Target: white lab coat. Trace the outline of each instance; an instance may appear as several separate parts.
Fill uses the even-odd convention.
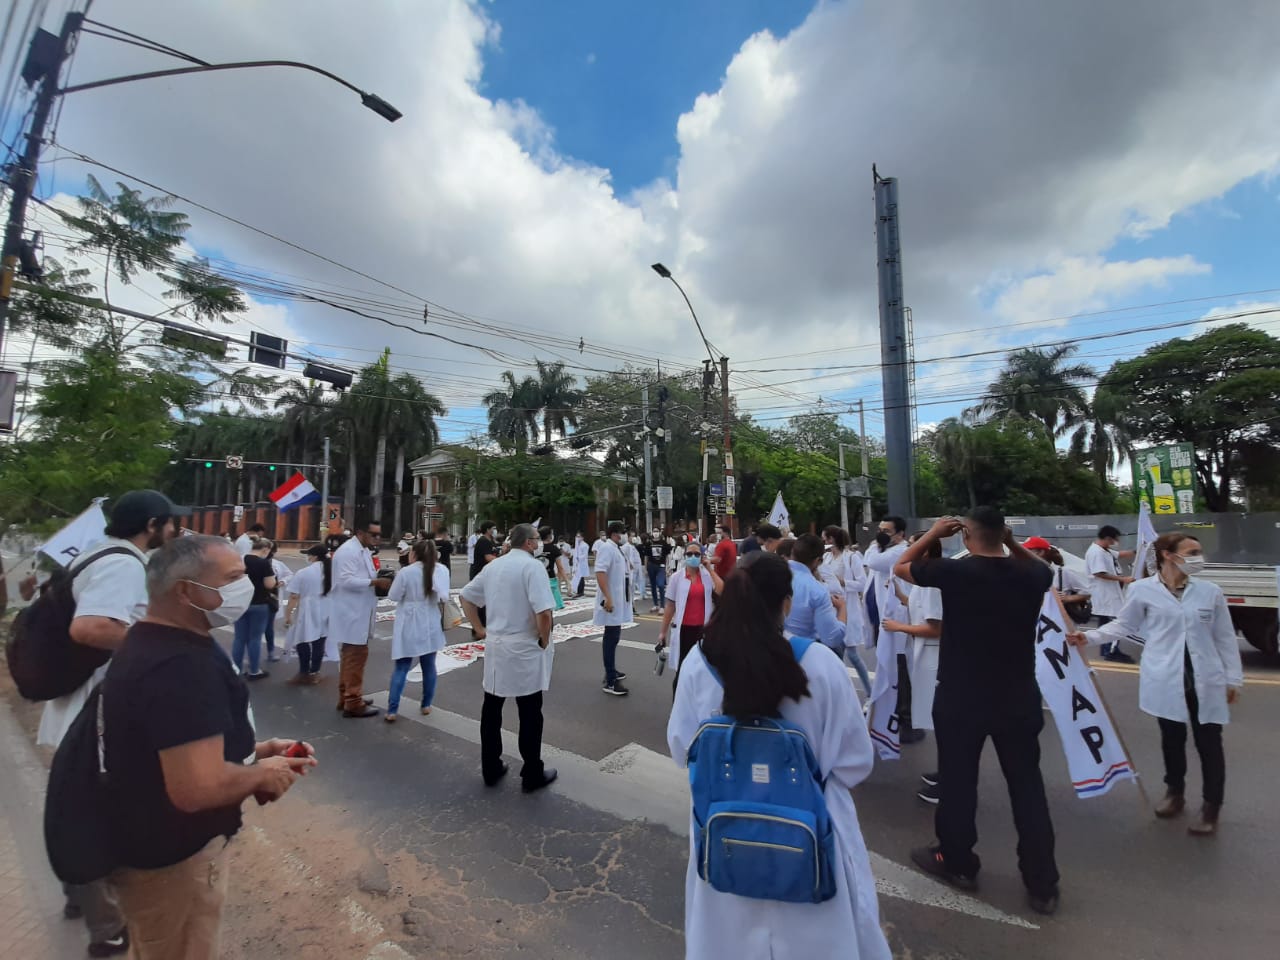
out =
[[[573,562],[572,577],[572,592],[577,593],[583,580],[589,575],[589,547],[585,540],[579,537],[576,541],[572,551]]]
[[[514,549],[489,563],[462,591],[462,599],[486,609],[486,633],[483,684],[484,691],[502,697],[522,696],[549,689],[555,643],[549,643],[544,651],[538,644],[536,614],[554,609],[554,600],[544,565],[523,549]]]
[[[850,790],[869,775],[875,762],[870,739],[851,681],[840,659],[820,643],[812,643],[800,662],[808,677],[810,695],[798,703],[785,698],[779,707],[783,718],[804,728],[826,782],[825,797],[836,835],[836,897],[821,904],[793,903],[744,898],[719,892],[699,878],[693,857],[694,843],[692,810],[690,817],[690,861],[687,868],[685,919],[686,958],[703,959],[725,957],[734,960],[816,960],[837,956],[845,960],[889,960],[891,953],[880,926],[875,881]],[[711,674],[700,650],[693,650],[684,664],[667,731],[672,758],[682,767],[686,766],[688,749],[702,721],[720,713],[723,689]]]
[[[374,629],[377,597],[370,582],[378,575],[373,564],[373,555],[353,536],[334,551],[331,562],[332,589],[329,622],[330,638],[337,644],[367,645]]]
[[[240,535],[234,542],[234,547],[241,556],[247,555],[252,549],[253,536],[246,532]]]
[[[613,610],[609,613],[604,606],[604,591],[598,591],[592,621],[595,626],[617,626],[633,622],[633,610],[627,594],[627,581],[630,574],[628,565],[620,547],[610,539],[597,543],[595,567],[595,574],[606,573]]]
[[[915,637],[910,668],[912,694],[912,726],[923,729],[933,729],[932,712],[936,688],[941,639],[928,639]],[[916,586],[909,598],[910,624],[920,626],[931,620],[943,621],[943,605],[941,591],[937,588]]]
[[[890,546],[887,550],[881,550],[878,543],[872,543],[868,548],[865,558],[865,564],[872,575],[879,591],[883,592],[895,565],[906,551],[908,546],[905,542]],[[909,593],[912,585],[903,583],[903,593]]]
[[[670,643],[669,662],[673,670],[678,670],[680,652],[679,631],[682,625],[691,589],[691,582],[686,572],[681,569],[668,583],[666,597],[668,603],[674,603],[675,609],[670,625],[674,640],[669,639]],[[700,567],[698,572],[704,591],[704,613],[703,626],[710,621],[713,605],[714,585],[710,574],[705,567]]]
[[[1124,604],[1115,620],[1085,634],[1091,640],[1124,641],[1142,637],[1139,686],[1139,708],[1152,716],[1186,723],[1189,719],[1184,683],[1184,662],[1186,651],[1190,651],[1201,724],[1228,724],[1227,688],[1243,686],[1243,669],[1239,649],[1226,601],[1220,588],[1213,583],[1191,577],[1180,601],[1169,592],[1157,575],[1134,582],[1129,586]]]
[[[323,594],[323,563],[316,560],[290,578],[286,590],[286,596],[297,596],[299,600],[286,641],[286,653],[300,643],[309,643],[329,636],[329,621],[331,596]],[[326,644],[326,659],[338,659],[337,644],[331,639]]]
[[[627,563],[631,587],[631,601],[634,606],[645,594],[643,563],[638,548],[630,542],[625,542],[620,546]]]
[[[432,580],[432,592],[429,596],[424,589],[422,563],[415,562],[399,571],[387,595],[397,603],[390,658],[418,657],[442,650],[446,644],[440,605],[449,595],[449,572],[440,562],[435,565]]]
[[[865,562],[860,552],[851,548],[842,551],[838,557],[831,553],[825,555],[820,569],[821,579],[830,586],[834,596],[837,592],[845,600],[847,609],[846,636],[846,645],[859,645],[863,643],[865,624],[865,607],[862,601],[862,596],[867,586]]]
[[[1115,554],[1098,544],[1090,544],[1085,556],[1086,568],[1090,576],[1090,584],[1091,602],[1094,614],[1101,616],[1117,616],[1123,606],[1125,594],[1123,585],[1117,581],[1100,579],[1095,574],[1119,575]]]

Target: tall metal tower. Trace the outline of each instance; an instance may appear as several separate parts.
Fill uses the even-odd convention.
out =
[[[882,376],[886,441],[889,513],[908,518],[915,516],[913,437],[912,380],[914,373],[914,358],[907,326],[903,288],[898,210],[897,182],[895,178],[881,178],[873,164],[873,179],[875,202]]]

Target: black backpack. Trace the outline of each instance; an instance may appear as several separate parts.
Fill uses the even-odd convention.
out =
[[[51,766],[44,813],[44,830],[46,849],[50,864],[57,878],[67,884],[86,884],[107,876],[121,863],[114,839],[118,836],[113,812],[115,801],[108,783],[105,761],[103,707],[105,682],[96,685],[57,748]]]
[[[70,630],[75,614],[75,602],[72,587],[74,580],[98,559],[117,554],[138,555],[127,547],[112,547],[95,554],[71,571],[61,567],[54,571],[34,601],[16,615],[5,644],[7,665],[21,696],[31,701],[47,701],[69,694],[80,688],[111,656],[111,651],[76,643],[71,639]]]

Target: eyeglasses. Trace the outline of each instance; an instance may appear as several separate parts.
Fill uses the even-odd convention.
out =
[[[701,554],[697,552],[687,553],[684,555],[687,557],[701,557]]]

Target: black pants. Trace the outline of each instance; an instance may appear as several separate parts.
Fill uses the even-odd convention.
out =
[[[516,697],[519,720],[518,746],[523,763],[520,775],[526,783],[536,783],[542,780],[544,773],[541,751],[543,728],[543,692]],[[482,773],[485,781],[495,781],[502,773],[502,713],[506,698],[485,692],[481,716],[481,733]]]
[[[299,674],[318,674],[321,668],[325,651],[326,641],[324,637],[311,642],[297,643],[296,650],[299,660]]]
[[[1054,858],[1055,839],[1039,765],[1040,755],[1038,736],[1044,725],[1038,692],[1022,708],[994,710],[980,703],[948,705],[940,685],[933,713],[939,762],[940,798],[935,817],[935,828],[945,862],[953,871],[976,876],[982,863],[973,850],[977,842],[976,811],[980,759],[988,737],[993,741],[1007,785],[1017,834],[1019,868],[1025,885],[1032,894],[1046,897],[1057,891],[1059,877]]]
[[[1224,799],[1225,781],[1225,761],[1221,724],[1201,724],[1198,717],[1198,699],[1194,686],[1194,676],[1188,655],[1184,668],[1187,681],[1186,699],[1193,739],[1201,761],[1203,785],[1203,799],[1206,804],[1221,805]],[[1171,793],[1184,794],[1187,769],[1186,746],[1188,724],[1159,717],[1162,749],[1166,771],[1165,782]]]
[[[913,728],[912,719],[912,688],[909,669],[909,661],[906,654],[897,654],[898,677],[897,688],[897,699],[895,709],[902,730],[909,730]]]
[[[703,639],[705,627],[702,623],[694,626],[679,626],[679,663],[683,664],[686,658],[695,646]],[[678,685],[679,673],[678,669],[673,678],[673,701]]]

